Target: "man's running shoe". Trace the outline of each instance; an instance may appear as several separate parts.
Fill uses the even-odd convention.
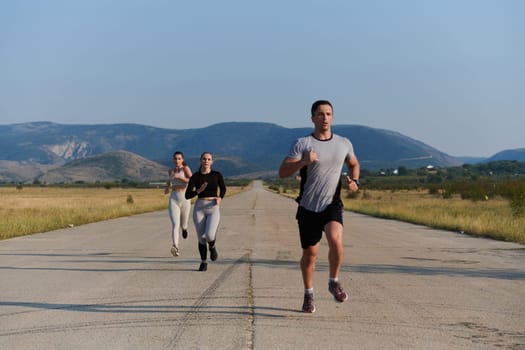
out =
[[[348,300],[348,296],[346,292],[344,291],[342,287],[338,281],[334,282],[329,282],[329,289],[328,287],[329,292],[333,295],[335,300],[339,302],[343,302],[347,300]]]
[[[199,271],[207,271],[207,263],[205,262],[201,262],[200,266],[199,267]]]
[[[182,235],[183,239],[186,239],[188,236],[188,231],[185,229],[182,230]]]
[[[304,300],[302,308],[302,311],[306,313],[314,313],[315,311],[314,299],[313,294],[309,294],[305,293],[304,296]]]
[[[179,250],[174,244],[171,249],[171,254],[175,257],[179,256]]]

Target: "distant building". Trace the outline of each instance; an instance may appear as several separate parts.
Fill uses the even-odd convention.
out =
[[[435,166],[431,165],[427,165],[426,170],[428,173],[435,174],[437,172],[437,168]]]
[[[154,187],[159,188],[163,187],[167,185],[166,182],[150,182],[149,185],[150,186]]]

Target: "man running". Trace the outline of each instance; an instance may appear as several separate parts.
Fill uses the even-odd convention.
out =
[[[340,197],[342,169],[345,162],[348,168],[348,174],[345,179],[350,191],[354,192],[358,190],[360,170],[359,162],[354,152],[352,143],[346,138],[332,133],[331,128],[333,117],[333,108],[331,102],[324,100],[320,100],[313,103],[311,110],[311,119],[314,125],[314,130],[312,134],[298,139],[293,143],[289,152],[283,161],[279,169],[279,176],[283,178],[292,176],[299,171],[301,179],[299,195],[297,199],[299,205],[296,216],[298,223],[301,245],[303,252],[300,263],[304,286],[304,299],[302,308],[304,312],[311,313],[315,312],[313,292],[313,274],[320,241],[324,230],[329,248],[329,276],[328,289],[338,303],[348,300],[348,295],[343,289],[338,279],[343,257],[343,204]]]

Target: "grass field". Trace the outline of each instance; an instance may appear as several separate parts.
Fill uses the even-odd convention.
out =
[[[168,195],[164,195],[164,189],[110,188],[71,188],[49,187],[26,187],[19,189],[12,187],[0,187],[0,239],[5,239],[35,233],[64,228],[136,214],[167,209],[168,203]],[[243,191],[242,187],[228,186],[227,196]]]
[[[400,191],[389,191],[368,190],[359,192],[355,198],[349,198],[346,191],[342,195],[344,201],[345,209],[377,217],[399,220],[457,232],[461,232],[472,235],[525,244],[525,215],[517,217],[513,216],[509,201],[502,198],[498,198],[482,201],[463,200],[458,196],[445,199],[438,195],[432,195],[425,191],[406,190]],[[296,197],[298,193],[288,190],[284,195],[292,197]]]
[[[0,192],[0,239],[4,239],[29,234],[76,226],[88,223],[153,211],[167,209],[168,196],[164,194],[162,189],[106,188],[82,188],[26,187],[19,189],[12,187],[1,187]],[[345,209],[378,217],[400,220],[468,234],[525,244],[525,216],[513,217],[508,201],[504,199],[491,199],[487,201],[477,201],[463,200],[457,196],[445,199],[439,196],[429,194],[425,191],[383,191],[368,190],[359,192],[356,198],[348,198],[347,193],[343,193]],[[228,195],[232,195],[245,189],[242,187],[228,186]],[[289,191],[282,195],[294,197],[298,194]]]

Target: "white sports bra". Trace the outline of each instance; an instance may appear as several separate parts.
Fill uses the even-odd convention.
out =
[[[176,173],[176,172],[185,176],[184,169],[183,167],[182,169],[177,172],[176,169],[172,169],[174,170],[170,173],[170,178],[172,186],[186,186],[187,184],[187,183],[179,179],[174,177],[174,176]]]

